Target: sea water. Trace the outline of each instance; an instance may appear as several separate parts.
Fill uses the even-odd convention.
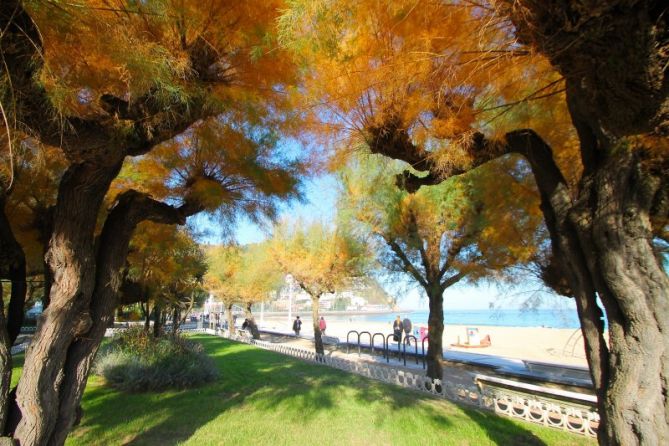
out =
[[[502,310],[444,310],[444,324],[449,325],[496,326],[570,328],[576,329],[580,326],[577,315],[575,310],[565,309],[536,309],[528,310],[504,309]],[[404,312],[400,311],[395,313],[373,314],[328,315],[326,319],[334,321],[367,322],[392,322],[398,314],[403,320],[406,316],[415,324],[427,324],[429,311],[420,311]]]

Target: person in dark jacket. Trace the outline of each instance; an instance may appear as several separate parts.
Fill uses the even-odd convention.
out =
[[[296,336],[299,336],[301,328],[302,323],[299,316],[297,316],[293,323],[293,331],[294,331]]]
[[[393,323],[393,340],[397,342],[401,342],[403,329],[403,324],[399,315],[398,315]]]
[[[405,341],[408,336],[413,334],[412,331],[412,324],[411,320],[407,317],[408,318],[404,318],[402,322],[405,335]]]

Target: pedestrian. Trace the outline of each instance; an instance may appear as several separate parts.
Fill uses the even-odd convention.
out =
[[[407,337],[412,334],[412,323],[408,317],[405,317],[402,322],[403,328],[405,335],[405,343],[407,338]]]
[[[403,329],[403,324],[401,319],[399,315],[398,315],[393,323],[393,340],[397,342],[401,342]]]
[[[321,316],[319,323],[319,328],[321,332],[321,334],[325,335],[326,326],[327,328],[326,323],[323,317]]]
[[[294,331],[296,336],[299,336],[301,328],[302,323],[299,316],[298,315],[293,323],[293,331]]]

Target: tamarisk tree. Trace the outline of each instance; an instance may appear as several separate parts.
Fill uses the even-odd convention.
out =
[[[213,247],[208,251],[209,270],[205,278],[205,283],[213,294],[223,301],[227,308],[228,322],[231,332],[235,332],[232,317],[232,304],[238,303],[244,306],[249,329],[254,339],[259,339],[260,335],[251,309],[254,304],[267,300],[271,291],[277,290],[282,284],[283,275],[280,269],[276,267],[268,242],[264,242],[245,246],[225,245]]]
[[[137,225],[144,220],[169,224],[184,224],[187,217],[199,212],[224,212],[228,203],[240,203],[239,212],[262,212],[263,206],[252,205],[295,193],[294,166],[284,158],[273,158],[279,132],[292,132],[300,120],[288,116],[288,89],[294,84],[296,69],[282,50],[274,48],[274,28],[280,2],[235,2],[220,0],[205,3],[176,1],[120,2],[116,8],[95,0],[71,3],[9,0],[0,3],[0,50],[4,63],[0,83],[3,112],[11,133],[28,133],[43,144],[60,148],[68,165],[59,183],[46,256],[48,273],[52,280],[49,306],[43,314],[28,352],[13,406],[6,398],[1,401],[3,408],[14,407],[3,430],[24,445],[61,444],[81,413],[78,408],[92,361],[115,308],[130,239]],[[129,172],[109,196],[111,184],[127,163]],[[157,171],[143,170],[146,163],[164,167]],[[106,196],[110,207],[102,208]]]
[[[340,213],[350,226],[356,227],[363,237],[370,235],[376,239],[377,256],[383,266],[392,273],[401,273],[422,288],[429,301],[427,368],[427,375],[434,379],[442,379],[443,348],[442,343],[444,325],[443,294],[446,289],[464,280],[474,282],[484,279],[501,279],[511,274],[513,266],[531,260],[535,254],[537,229],[541,222],[537,198],[532,187],[528,187],[526,178],[515,179],[508,174],[505,188],[497,189],[501,194],[482,188],[476,177],[482,175],[499,178],[509,166],[490,166],[482,172],[456,179],[410,194],[395,185],[391,172],[400,172],[403,167],[376,156],[370,156],[355,163],[343,174],[345,192],[340,202]],[[513,196],[517,199],[524,195],[523,208],[512,210],[492,205],[495,201]]]
[[[350,278],[363,275],[370,259],[367,246],[361,243],[340,228],[334,228],[322,223],[315,222],[303,226],[295,222],[286,222],[276,227],[270,242],[273,257],[281,270],[286,274],[291,274],[296,282],[311,298],[312,316],[316,353],[324,354],[322,335],[319,325],[319,303],[322,296],[327,293],[333,293]]]
[[[669,185],[667,139],[669,101],[667,9],[662,2],[647,0],[625,1],[501,0],[477,2],[336,2],[295,2],[282,20],[289,45],[306,55],[312,69],[311,96],[322,108],[327,130],[361,139],[373,152],[406,162],[421,174],[407,170],[396,180],[409,191],[445,181],[511,153],[523,156],[531,168],[541,199],[541,208],[551,240],[553,262],[544,268],[546,282],[575,299],[601,420],[598,436],[601,445],[666,444],[669,440],[669,279],[660,256],[656,255],[655,241],[666,236]],[[345,149],[357,146],[348,137]],[[606,337],[604,317],[608,324],[608,343]]]

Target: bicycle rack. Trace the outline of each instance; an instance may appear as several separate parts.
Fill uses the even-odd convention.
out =
[[[386,349],[385,347],[387,363],[389,363],[390,353],[390,338],[394,336],[394,334],[390,334],[386,336],[386,344],[385,342]],[[399,349],[399,345],[398,343],[398,347]]]
[[[358,339],[358,343],[359,345],[360,334],[359,332],[355,330],[352,330],[347,333],[347,339],[346,337],[347,343],[347,354],[349,353],[350,345],[349,340],[349,336],[352,334],[350,333],[354,333],[357,335]]]
[[[361,337],[363,334],[367,334],[369,336],[370,344],[371,344],[372,337],[371,333],[367,331],[363,331],[358,334],[358,354],[360,357],[361,351]]]
[[[404,339],[403,344],[403,352],[404,366],[406,366],[406,348],[407,344],[411,345],[411,341],[413,338],[414,343],[415,351],[414,357],[415,355],[416,364],[418,364],[417,345],[417,339],[415,336],[411,335],[407,335]]]
[[[383,347],[383,354],[385,357],[385,351],[386,347],[384,334],[382,333],[374,333],[372,337],[371,344],[371,349],[372,355],[374,352],[374,341],[377,336],[381,336]]]

